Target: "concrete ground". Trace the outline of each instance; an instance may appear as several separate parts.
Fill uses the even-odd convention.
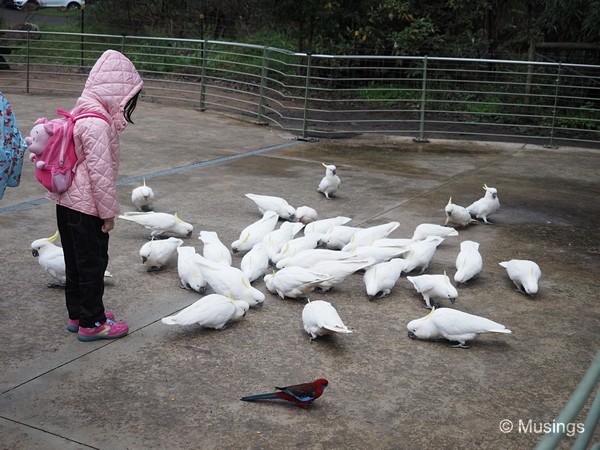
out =
[[[349,225],[365,227],[397,220],[401,225],[389,237],[409,237],[418,223],[443,223],[447,198],[465,206],[483,195],[483,183],[498,188],[502,208],[491,217],[493,225],[475,224],[446,239],[437,251],[427,273],[455,273],[454,262],[462,239],[479,241],[485,267],[478,277],[461,288],[454,308],[490,318],[509,327],[513,335],[481,335],[468,350],[450,349],[447,342],[414,341],[407,338],[406,323],[427,313],[419,296],[403,274],[388,298],[369,302],[359,273],[332,291],[311,296],[332,302],[353,333],[310,342],[301,325],[302,300],[281,300],[267,291],[262,280],[254,285],[266,294],[265,305],[224,331],[166,326],[159,320],[198,300],[200,294],[179,289],[175,258],[161,272],[146,272],[137,253],[150,234],[140,226],[120,219],[111,235],[109,270],[114,274],[106,289],[105,306],[130,325],[130,334],[121,340],[83,343],[65,329],[64,290],[47,288],[50,279],[30,253],[31,241],[55,233],[54,205],[41,201],[45,190],[34,180],[31,166],[26,160],[21,187],[8,189],[0,205],[0,227],[2,286],[0,290],[0,449],[292,448],[337,449],[532,448],[541,439],[540,426],[553,422],[599,350],[600,231],[600,150],[569,148],[548,149],[531,145],[440,141],[421,144],[402,138],[362,138],[304,143],[277,129],[252,125],[215,114],[140,102],[132,125],[122,134],[121,184],[118,191],[123,211],[133,210],[129,195],[144,176],[157,195],[156,210],[178,214],[195,227],[193,236],[184,242],[202,252],[199,230],[214,230],[229,245],[246,225],[260,218],[257,209],[244,193],[284,196],[293,206],[310,205],[324,218],[342,215],[353,217]],[[307,382],[322,376],[331,382],[325,394],[306,410],[280,401],[240,402],[240,396],[272,391],[275,386]],[[56,107],[69,107],[76,99],[6,93],[25,136],[38,116],[52,117]],[[542,271],[539,293],[531,298],[516,292],[499,262],[515,258],[536,260]],[[324,172],[321,162],[335,163],[343,183],[336,199],[326,201],[315,189]],[[500,431],[502,420],[511,420],[513,430]],[[560,448],[569,448],[577,435],[565,439]],[[582,422],[590,406],[589,400],[576,422]],[[233,256],[238,268],[242,255]]]

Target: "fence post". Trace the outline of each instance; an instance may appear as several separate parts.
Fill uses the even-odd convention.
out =
[[[305,96],[304,100],[303,121],[303,127],[301,139],[308,139],[307,133],[308,123],[308,114],[309,92],[310,85],[311,69],[312,57],[311,53],[307,53],[306,79],[305,84]]]
[[[555,121],[557,110],[558,94],[560,86],[561,71],[562,69],[561,62],[559,62],[558,66],[558,70],[556,82],[554,101],[552,116],[550,135],[550,142],[543,147],[548,148],[554,148],[558,147],[553,144],[553,142],[555,125]]]
[[[26,33],[27,38],[26,55],[26,94],[30,94],[30,39],[30,30],[27,30],[27,35]]]
[[[206,76],[206,41],[207,40],[203,39],[201,49],[201,71],[200,86],[200,90],[199,107],[200,111],[206,111],[205,103],[206,89],[206,84],[205,80]]]
[[[261,81],[259,93],[259,100],[257,118],[256,124],[261,125],[268,125],[268,122],[263,120],[264,109],[265,95],[265,87],[267,82],[268,62],[268,48],[266,45],[263,49],[262,63],[261,72]]]
[[[415,142],[426,143],[430,141],[424,137],[425,115],[426,94],[427,78],[427,56],[424,56],[423,63],[422,91],[421,94],[420,119],[420,124],[419,137],[414,139]]]

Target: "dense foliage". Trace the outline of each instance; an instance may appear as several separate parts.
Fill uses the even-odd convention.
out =
[[[526,54],[531,43],[544,41],[563,42],[600,43],[600,0],[312,0],[182,0],[102,0],[91,4],[89,10],[96,23],[104,25],[106,31],[128,34],[136,34],[215,39],[256,40],[258,35],[265,45],[281,45],[297,51],[345,54],[430,55],[485,57],[507,57]]]

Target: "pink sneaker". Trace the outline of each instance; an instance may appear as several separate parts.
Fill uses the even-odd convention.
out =
[[[69,320],[68,325],[67,323],[66,329],[71,332],[78,332],[79,328],[79,320]],[[114,313],[110,311],[105,311],[105,315],[107,320],[109,320],[114,321],[115,317]]]
[[[103,339],[115,339],[124,336],[128,333],[128,325],[123,322],[115,322],[111,320],[107,320],[106,322],[95,327],[91,328],[79,327],[78,334],[78,339],[81,341],[91,341]]]

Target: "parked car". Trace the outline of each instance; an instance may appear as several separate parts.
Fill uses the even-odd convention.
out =
[[[36,9],[40,7],[47,7],[71,9],[79,9],[85,5],[85,0],[3,0],[2,3],[5,7],[19,10],[24,9]]]

